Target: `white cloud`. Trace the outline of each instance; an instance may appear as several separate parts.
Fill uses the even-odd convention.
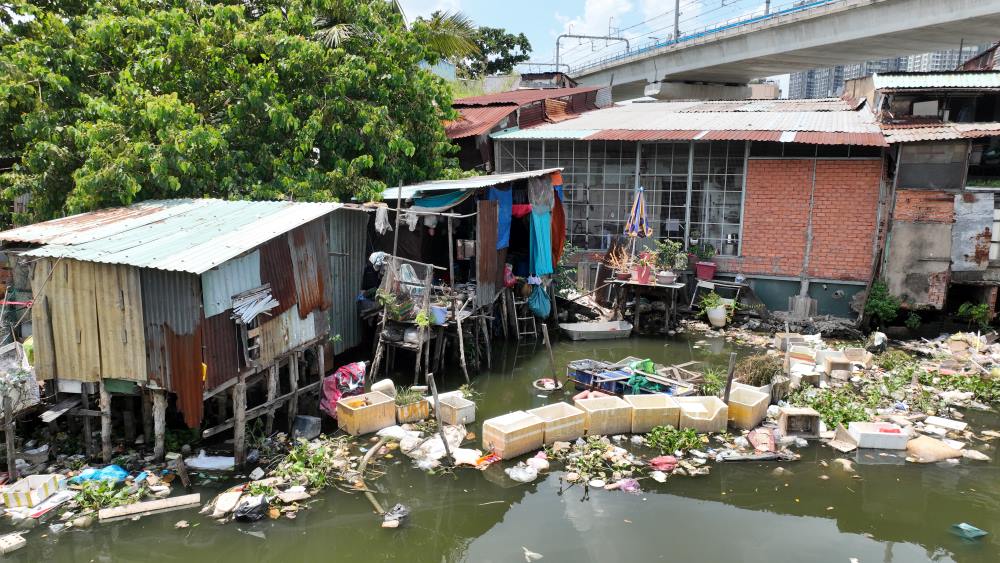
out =
[[[622,27],[625,21],[625,16],[633,10],[633,4],[628,0],[586,0],[583,13],[577,17],[569,18],[556,14],[556,18],[563,23],[564,33],[569,33],[591,35],[607,35],[609,28],[609,20],[613,27]],[[609,18],[614,18],[613,22]]]
[[[460,10],[461,4],[461,0],[398,0],[405,14],[408,21],[412,21],[416,18],[421,16],[425,17],[436,11],[456,11]]]

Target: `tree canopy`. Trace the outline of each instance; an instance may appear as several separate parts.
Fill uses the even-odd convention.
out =
[[[465,58],[460,62],[459,67],[462,74],[470,78],[479,78],[484,76],[510,74],[516,65],[529,60],[532,48],[528,39],[523,33],[512,34],[501,28],[479,27],[475,36],[474,41],[478,48],[479,54]]]
[[[30,193],[30,221],[147,199],[181,197],[323,200],[376,197],[385,186],[437,178],[449,167],[452,149],[440,121],[453,116],[448,85],[418,66],[428,55],[416,35],[408,31],[392,3],[382,0],[38,0],[0,3],[0,11],[9,10],[0,27],[0,183],[5,201]]]

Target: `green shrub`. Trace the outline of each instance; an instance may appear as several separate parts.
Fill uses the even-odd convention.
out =
[[[772,383],[775,377],[783,373],[783,362],[779,357],[770,355],[755,355],[744,358],[735,366],[734,379],[754,387],[761,387]]]
[[[870,318],[876,319],[879,326],[883,326],[892,321],[898,316],[900,301],[889,293],[887,285],[883,282],[875,282],[870,288],[865,306],[864,311]]]
[[[875,364],[884,370],[888,371],[892,371],[913,363],[914,359],[907,353],[901,350],[895,349],[889,349],[875,357]]]
[[[974,304],[967,302],[961,304],[958,310],[958,317],[964,319],[968,322],[970,327],[974,324],[981,329],[985,329],[989,327],[991,319],[990,309],[986,303]]]
[[[919,314],[911,311],[907,317],[904,323],[907,328],[914,331],[918,329],[922,325],[922,320]]]

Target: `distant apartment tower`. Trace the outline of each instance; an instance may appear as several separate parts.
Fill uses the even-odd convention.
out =
[[[843,90],[844,81],[878,72],[882,73],[899,71],[922,72],[936,72],[953,70],[966,60],[985,50],[988,46],[970,46],[962,49],[960,54],[959,49],[869,61],[821,69],[814,69],[790,74],[788,98],[818,98],[839,96]]]

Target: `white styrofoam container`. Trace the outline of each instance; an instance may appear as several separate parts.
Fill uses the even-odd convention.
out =
[[[899,450],[905,450],[910,436],[908,431],[893,423],[881,422],[850,422],[848,428],[848,432],[857,443],[859,448],[865,448]],[[894,429],[900,431],[890,433],[879,431],[883,429]]]

